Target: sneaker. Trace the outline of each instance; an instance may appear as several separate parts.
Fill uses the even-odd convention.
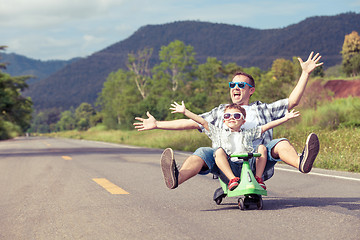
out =
[[[263,180],[263,178],[256,176],[255,177],[256,180],[262,188],[266,190],[266,186]]]
[[[303,152],[300,156],[299,171],[303,173],[307,173],[311,171],[314,162],[318,154],[319,150],[319,140],[316,134],[312,133],[308,136]]]
[[[163,152],[161,156],[161,166],[166,186],[170,189],[175,189],[178,185],[178,173],[179,175],[178,169],[175,162],[173,150],[170,148],[166,148]]]
[[[239,184],[240,178],[238,177],[234,177],[236,178],[231,179],[229,183],[228,184],[228,189],[231,191],[235,189]]]

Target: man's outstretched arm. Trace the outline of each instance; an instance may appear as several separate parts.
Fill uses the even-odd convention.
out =
[[[303,62],[301,58],[298,58],[300,64],[302,68],[302,73],[297,84],[291,93],[289,97],[289,103],[288,108],[289,110],[293,108],[298,105],[303,95],[310,75],[313,70],[317,67],[323,65],[323,63],[318,63],[321,58],[321,57],[318,52],[315,56],[313,56],[313,52],[311,52],[306,62]]]
[[[158,121],[148,112],[146,112],[148,118],[145,118],[137,117],[134,119],[140,121],[133,124],[138,131],[142,131],[155,129],[170,130],[181,130],[196,129],[200,129],[199,125],[194,121],[190,119],[181,119],[169,121]]]

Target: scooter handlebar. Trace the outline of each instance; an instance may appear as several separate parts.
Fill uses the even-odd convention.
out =
[[[231,154],[231,157],[237,157],[242,159],[247,158],[255,157],[259,157],[262,155],[259,153],[234,153],[236,154]]]

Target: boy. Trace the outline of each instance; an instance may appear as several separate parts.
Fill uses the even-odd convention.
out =
[[[226,106],[224,112],[224,122],[227,128],[223,129],[215,126],[199,116],[186,109],[183,100],[181,106],[175,101],[171,106],[172,113],[181,113],[200,124],[205,128],[205,132],[212,141],[213,148],[217,149],[214,154],[217,167],[222,171],[229,180],[228,187],[230,191],[234,190],[238,185],[240,180],[240,173],[235,175],[233,171],[237,174],[240,167],[240,163],[238,159],[229,158],[232,153],[249,152],[253,152],[254,150],[252,143],[254,139],[260,138],[263,133],[291,119],[300,116],[299,112],[294,112],[294,110],[286,113],[284,117],[270,122],[264,125],[247,130],[242,130],[241,127],[245,123],[246,113],[245,109],[238,104],[231,104]],[[261,153],[261,157],[256,158],[256,172],[255,177],[258,183],[265,189],[266,189],[262,176],[264,171],[267,159],[267,148],[262,144],[258,146],[257,152]]]

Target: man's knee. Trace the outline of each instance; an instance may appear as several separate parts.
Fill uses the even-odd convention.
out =
[[[214,154],[214,149],[209,147],[200,147],[193,153],[194,159],[200,161],[200,158],[203,162],[207,162],[207,159],[212,159]]]
[[[194,155],[190,155],[192,156],[189,156],[187,160],[192,162],[195,163],[201,164],[205,164],[204,158],[203,160],[200,156]]]
[[[293,148],[293,147],[287,139],[284,139],[280,141],[271,149],[271,152],[272,158],[277,159],[281,158],[279,156],[283,153],[285,153],[291,149],[289,148]]]
[[[205,173],[206,172],[210,169],[211,169],[214,164],[214,149],[209,147],[201,147],[196,150],[191,157],[193,162],[198,164],[198,166],[200,165],[202,166],[201,171]]]

